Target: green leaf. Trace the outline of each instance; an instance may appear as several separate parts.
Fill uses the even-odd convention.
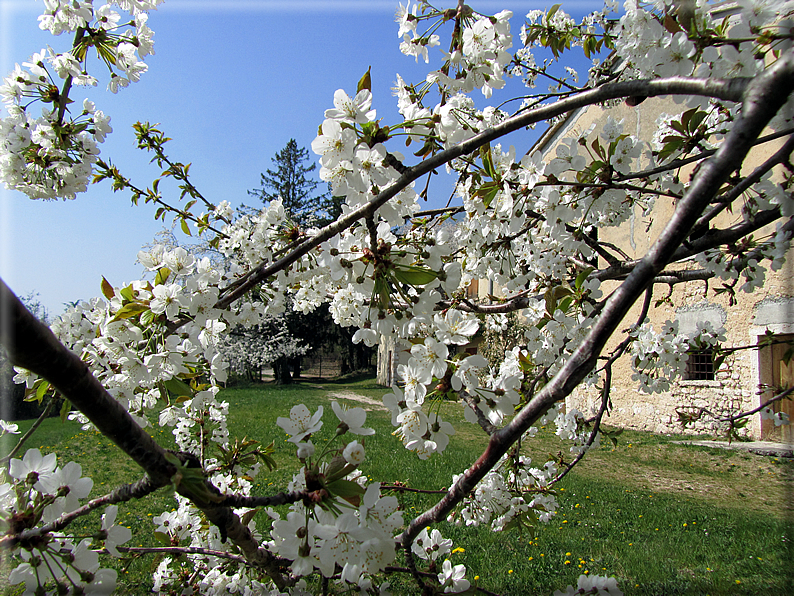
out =
[[[363,76],[362,76],[357,85],[357,93],[365,89],[371,91],[372,87],[371,82],[371,65]]]
[[[68,415],[71,410],[71,402],[65,399],[61,407],[60,414],[60,419],[62,423],[65,423]]]
[[[275,459],[270,455],[261,451],[257,451],[256,454],[257,456],[268,468],[271,472],[277,468],[277,463]]]
[[[181,228],[184,233],[189,236],[192,236],[188,225],[186,219],[182,218],[180,224],[181,224]]]
[[[259,511],[259,509],[252,509],[241,516],[241,521],[243,526],[247,526],[253,518]]]
[[[326,485],[326,489],[333,495],[345,500],[355,507],[360,506],[361,498],[365,491],[360,485],[355,482],[343,479],[339,479]]]
[[[395,266],[394,277],[402,283],[413,286],[425,285],[435,280],[438,275],[435,271],[427,268],[417,266],[401,265],[399,264]]]
[[[572,294],[572,291],[568,288],[564,286],[556,286],[551,288],[544,293],[547,312],[549,316],[553,318],[554,313],[558,306],[558,301],[563,298]]]
[[[131,318],[150,310],[147,305],[137,302],[131,302],[124,305],[116,314],[111,322]]]
[[[164,284],[170,276],[171,270],[166,267],[161,267],[158,271],[155,277],[155,286]]]
[[[679,148],[684,143],[684,139],[680,137],[677,137],[672,140],[666,143],[662,149],[659,153],[659,157],[662,159],[666,158]]]
[[[189,386],[177,377],[174,377],[164,382],[165,387],[171,394],[177,397],[186,396],[189,398],[194,394]]]
[[[595,269],[592,267],[588,267],[580,272],[577,276],[575,282],[575,289],[580,290],[582,286],[589,276]]]
[[[693,114],[689,122],[688,128],[692,133],[696,132],[698,128],[707,116],[707,112],[703,111],[699,111]]]
[[[326,478],[330,481],[340,478],[337,474],[347,465],[345,459],[341,456],[337,455],[331,459],[324,473]]]
[[[480,147],[480,155],[483,165],[483,167],[488,176],[495,180],[497,179],[497,174],[494,167],[492,154],[490,144],[486,144]]]
[[[570,307],[573,300],[572,296],[564,297],[557,307],[557,309],[566,314]]]
[[[123,298],[128,301],[134,301],[135,299],[134,291],[132,285],[130,285],[121,289],[120,293]]]
[[[689,123],[692,117],[696,112],[698,108],[693,108],[686,111],[682,114],[680,122],[684,129],[684,130],[679,131],[683,133],[689,128]]]
[[[484,183],[474,194],[477,196],[482,197],[485,208],[488,208],[495,197],[500,188],[500,184],[495,181]]]
[[[347,463],[342,456],[335,456],[332,460],[324,475],[325,475],[325,484],[328,485],[342,479],[356,469],[356,467]]]
[[[372,300],[380,310],[385,310],[388,308],[390,301],[390,290],[387,282],[384,278],[380,277],[375,280]]]
[[[164,533],[159,531],[155,531],[154,536],[155,540],[165,546],[171,546],[171,541],[168,535]]]
[[[181,470],[181,479],[177,484],[181,494],[189,498],[194,504],[200,508],[207,508],[213,503],[219,503],[226,499],[225,495],[214,493],[208,485],[203,472],[202,468],[191,468],[184,466]]]
[[[151,325],[155,321],[156,316],[151,310],[147,310],[141,315],[140,319],[140,323],[145,326]]]
[[[108,282],[104,276],[102,278],[101,287],[103,295],[109,300],[113,298],[115,295],[112,285]]]
[[[50,387],[49,383],[42,379],[41,378],[41,382],[37,384],[35,395],[35,400],[40,403]]]

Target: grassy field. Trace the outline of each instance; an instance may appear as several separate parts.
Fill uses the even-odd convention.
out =
[[[592,452],[560,485],[558,496],[561,506],[558,516],[531,534],[493,533],[487,528],[471,529],[443,523],[438,528],[460,548],[451,557],[453,563],[466,563],[469,580],[500,594],[549,594],[575,582],[581,572],[615,576],[626,595],[710,594],[780,595],[794,593],[794,548],[791,542],[794,462],[733,451],[674,444],[678,438],[626,431],[616,450],[609,446]],[[366,439],[367,458],[361,469],[369,476],[385,482],[399,481],[415,488],[436,489],[448,486],[452,477],[477,459],[485,442],[480,430],[462,421],[454,403],[443,406],[441,416],[452,421],[458,430],[445,454],[423,463],[404,450],[391,433],[387,412],[370,405],[346,399],[352,395],[378,401],[385,391],[370,379],[344,383],[305,383],[284,387],[265,385],[224,390],[221,397],[231,403],[229,427],[232,435],[247,436],[267,444],[274,440],[279,468],[256,479],[255,494],[273,494],[286,484],[295,469],[294,448],[274,422],[277,416],[286,416],[294,403],[304,403],[312,409],[325,404],[325,426],[313,441],[318,445],[332,434],[337,422],[328,403],[334,398],[370,409],[368,421],[379,433]],[[29,445],[58,451],[61,463],[74,458],[95,481],[93,496],[101,495],[116,484],[136,480],[141,473],[105,439],[74,424],[48,419]],[[173,505],[173,498],[163,490],[154,499],[120,505],[119,518],[133,530],[134,546],[151,544],[152,515]],[[118,594],[146,594],[157,559],[148,558],[122,562]],[[540,466],[550,454],[567,453],[567,446],[558,441],[552,429],[544,429],[524,449]],[[433,504],[434,495],[398,494],[407,518]],[[396,593],[413,593],[416,589],[400,577],[391,578]],[[170,444],[170,429],[151,428],[162,444]],[[76,534],[89,533],[97,518],[88,518],[74,530]]]

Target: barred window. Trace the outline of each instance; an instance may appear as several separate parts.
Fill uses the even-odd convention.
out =
[[[715,380],[714,353],[713,346],[701,349],[694,349],[689,351],[684,380]]]

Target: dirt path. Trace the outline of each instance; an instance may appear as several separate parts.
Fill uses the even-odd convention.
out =
[[[331,392],[329,392],[329,396],[336,399],[353,401],[362,403],[369,407],[364,407],[365,410],[388,410],[380,401],[349,391],[339,391],[335,392]]]

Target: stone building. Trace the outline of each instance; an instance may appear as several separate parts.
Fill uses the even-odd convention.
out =
[[[737,290],[733,304],[727,293],[716,294],[714,290],[722,285],[718,280],[681,283],[670,288],[656,286],[654,299],[669,297],[662,305],[651,308],[648,319],[657,331],[666,320],[677,320],[682,333],[692,335],[699,321],[708,321],[725,335],[726,341],[719,347],[736,349],[716,368],[712,352],[690,352],[685,379],[674,383],[669,392],[649,395],[639,392],[628,358],[622,358],[615,364],[611,394],[612,408],[604,422],[610,425],[662,433],[676,432],[715,433],[722,429],[716,418],[754,409],[773,394],[766,387],[790,384],[794,376],[794,360],[786,359],[789,344],[762,345],[770,333],[776,341],[794,340],[794,253],[790,252],[785,267],[777,272],[768,271],[763,286],[750,293]],[[591,136],[599,132],[608,116],[623,121],[624,131],[649,142],[657,128],[657,120],[662,113],[678,114],[686,109],[667,98],[650,98],[632,108],[624,103],[607,109],[594,105],[573,113],[549,129],[533,147],[550,159],[554,157],[557,143],[565,137],[584,134],[592,128]],[[647,216],[638,207],[623,226],[598,231],[598,238],[620,249],[630,259],[642,256],[660,233],[675,208],[672,200],[659,198]],[[791,426],[776,427],[756,413],[741,432],[751,438],[792,442]],[[588,414],[596,409],[600,399],[593,393],[581,390],[568,397],[566,405]],[[776,141],[757,146],[746,160],[744,174],[773,154],[783,142]],[[741,219],[741,214],[724,212],[712,223],[721,229]],[[636,322],[642,305],[636,304],[618,328],[625,329]],[[794,420],[793,401],[784,400],[775,404],[775,410],[787,412]],[[677,264],[680,269],[698,268],[692,260]],[[605,296],[616,286],[614,282],[601,286]],[[774,226],[757,232],[757,238],[774,232]],[[680,420],[687,417],[698,419],[683,428]],[[607,352],[623,338],[614,337],[606,347]]]
[[[790,254],[784,268],[776,272],[768,271],[763,285],[750,294],[737,290],[734,303],[727,293],[715,294],[719,281],[696,281],[674,285],[663,305],[651,308],[648,319],[657,331],[666,320],[677,320],[682,333],[692,335],[699,321],[708,321],[727,338],[720,348],[733,349],[716,368],[712,352],[694,352],[689,355],[686,378],[674,383],[668,392],[660,394],[639,393],[628,358],[621,358],[613,369],[612,406],[605,424],[654,432],[719,433],[722,427],[716,420],[720,417],[754,409],[772,395],[769,387],[790,384],[794,376],[794,360],[787,357],[791,346],[785,342],[794,340],[794,254]],[[601,130],[608,116],[623,121],[624,132],[649,142],[658,128],[657,121],[662,113],[679,114],[686,109],[669,98],[649,98],[634,107],[623,103],[607,108],[592,106],[575,111],[549,128],[529,152],[540,151],[548,162],[556,155],[557,144],[566,137],[588,133],[590,139]],[[650,214],[637,207],[628,222],[619,227],[598,231],[598,239],[618,248],[629,260],[644,255],[675,209],[672,200],[658,198]],[[408,361],[409,349],[385,338],[378,349],[378,382],[388,386],[397,382],[397,366]],[[751,438],[792,442],[792,426],[775,427],[771,420],[762,420],[761,413],[752,415],[741,433]],[[590,414],[598,404],[598,395],[581,389],[567,399],[567,406]],[[782,140],[761,144],[754,149],[745,164],[745,174],[780,148]],[[485,280],[477,280],[470,289],[473,297],[483,298],[494,291]],[[722,229],[737,221],[739,214],[724,212],[711,223]],[[637,303],[618,329],[625,329],[636,322],[641,306]],[[774,405],[775,410],[786,412],[794,420],[794,400],[784,400]],[[676,264],[681,269],[698,268],[692,260]],[[668,288],[656,287],[655,299],[665,297]],[[612,281],[601,286],[605,296],[616,286]],[[607,346],[606,351],[616,346],[622,337],[615,336]],[[697,419],[684,428],[680,421],[686,417]],[[775,230],[771,227],[754,235],[762,237]],[[778,343],[767,345],[770,333]],[[692,175],[691,167],[683,176]]]

